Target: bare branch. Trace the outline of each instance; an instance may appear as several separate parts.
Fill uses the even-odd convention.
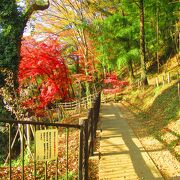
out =
[[[26,24],[30,17],[34,12],[38,10],[42,11],[48,8],[49,8],[50,2],[49,4],[49,0],[48,1],[48,3],[43,5],[38,5],[36,2],[30,6],[30,7],[25,14],[25,17],[24,24]]]

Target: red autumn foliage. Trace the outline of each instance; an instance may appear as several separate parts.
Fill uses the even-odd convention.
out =
[[[115,94],[119,92],[120,92],[121,89],[118,87],[111,89],[103,89],[103,93],[106,94]]]
[[[84,43],[83,43],[79,41],[79,43],[78,47],[76,51],[71,54],[74,55],[78,57],[78,62],[80,69],[78,73],[80,73],[86,75],[87,75],[88,72],[88,76],[94,76],[97,71],[96,67],[99,63],[99,62],[96,58],[97,55],[96,52],[93,42],[90,39],[88,34],[86,34],[86,39],[87,47],[84,47]],[[88,48],[88,56],[87,53],[87,49],[85,48]],[[86,68],[86,72],[85,70]]]
[[[72,77],[74,80],[73,82],[75,83],[80,82],[86,82],[84,81],[88,82],[92,82],[94,79],[94,77],[89,75],[81,74],[73,74]]]
[[[19,89],[21,97],[24,97],[22,102],[23,106],[34,111],[36,115],[44,109],[48,105],[57,99],[64,99],[68,98],[68,89],[71,82],[68,76],[68,70],[64,62],[64,60],[61,56],[61,50],[62,46],[58,44],[57,40],[52,39],[48,39],[45,41],[41,41],[37,42],[32,38],[28,38],[22,42],[21,53],[22,58],[19,67],[19,72],[18,76],[19,84]]]
[[[104,79],[104,84],[108,84],[106,85],[110,84],[111,86],[111,88],[105,89],[103,91],[104,94],[115,94],[121,91],[124,86],[128,86],[130,84],[126,81],[120,81],[118,78],[116,73],[111,73],[113,74],[107,74],[106,77],[108,78]]]

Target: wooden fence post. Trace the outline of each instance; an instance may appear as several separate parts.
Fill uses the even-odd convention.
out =
[[[89,156],[88,152],[89,154],[88,141],[88,119],[84,120],[83,126],[84,128],[84,141],[85,139],[84,146],[84,179],[87,180],[88,180],[88,162]]]
[[[101,93],[99,93],[96,99],[96,101],[94,111],[95,127],[95,131],[94,136],[96,139],[96,134],[97,126],[99,118],[100,107],[101,101]]]
[[[180,101],[180,82],[178,82],[178,95]]]
[[[163,87],[165,84],[165,80],[164,75],[162,75],[162,79]]]
[[[140,87],[140,80],[138,80],[138,90]]]
[[[159,80],[157,76],[156,79],[156,86],[159,87]]]
[[[89,112],[90,112],[90,116],[88,117],[91,119],[87,119],[91,121],[90,122],[91,128],[90,126],[91,135],[90,144],[91,146],[90,153],[92,157],[94,153],[94,129],[95,131],[94,126],[94,122],[95,124],[94,120],[95,122],[94,117],[94,108],[91,108]]]
[[[83,149],[84,151],[83,144],[84,140],[83,137],[83,121],[81,118],[79,121],[79,125],[81,126],[79,134],[79,144],[80,142],[79,149],[79,161],[78,165],[79,163],[78,176],[78,180],[82,180],[83,178],[83,163],[84,153]]]
[[[168,78],[167,76],[168,83],[169,85],[170,81],[170,73],[168,73]]]

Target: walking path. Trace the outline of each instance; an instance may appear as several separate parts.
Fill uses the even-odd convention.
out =
[[[120,110],[117,105],[112,103],[103,104],[101,110],[102,115],[101,119],[102,127],[102,131],[100,143],[100,152],[101,154],[99,170],[99,180],[139,180],[141,179],[146,180],[161,180],[163,179],[161,175],[156,167],[145,151],[141,144],[131,129],[128,124],[123,118]]]

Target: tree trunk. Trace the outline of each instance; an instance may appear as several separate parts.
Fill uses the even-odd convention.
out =
[[[79,58],[77,55],[76,63],[75,67],[76,65],[76,73],[78,74],[80,71]]]
[[[145,52],[145,39],[144,24],[144,0],[140,0],[140,49],[141,65],[141,76],[142,84],[144,85],[148,85],[146,70],[146,66],[145,61],[146,61]]]
[[[21,23],[19,29],[19,30],[16,36],[17,42],[16,41],[17,47],[17,62],[16,66],[17,66],[14,73],[14,81],[17,86],[18,84],[17,80],[18,74],[18,66],[21,59],[21,40],[23,36],[24,30],[28,21],[33,13],[36,11],[42,11],[48,8],[49,8],[50,2],[49,4],[49,0],[47,2],[47,4],[40,5],[39,6],[36,2],[31,5],[27,11],[24,16],[24,18]]]
[[[84,47],[84,52],[85,50],[84,54],[85,64],[85,75],[88,76],[89,75],[88,70],[88,66],[87,68],[89,54],[88,50],[89,52],[87,42],[86,40],[85,31],[83,28],[82,33],[82,35]],[[86,90],[86,96],[90,95],[90,87],[88,82],[86,80],[85,84]]]
[[[21,128],[22,128],[22,125],[19,124],[18,126],[19,128],[20,142],[20,154],[24,153],[23,152],[23,136]]]
[[[128,62],[128,67],[129,75],[131,83],[134,82],[135,76],[134,77],[134,72],[132,62],[132,60],[131,60],[129,61]]]
[[[157,45],[156,56],[157,66],[158,74],[160,71],[160,66],[159,55],[159,51],[158,53],[159,49],[159,13],[158,2],[157,0],[156,14],[156,37]]]
[[[27,146],[30,147],[31,139],[30,125],[28,123],[26,126],[26,131],[27,137],[26,135],[27,139]]]

